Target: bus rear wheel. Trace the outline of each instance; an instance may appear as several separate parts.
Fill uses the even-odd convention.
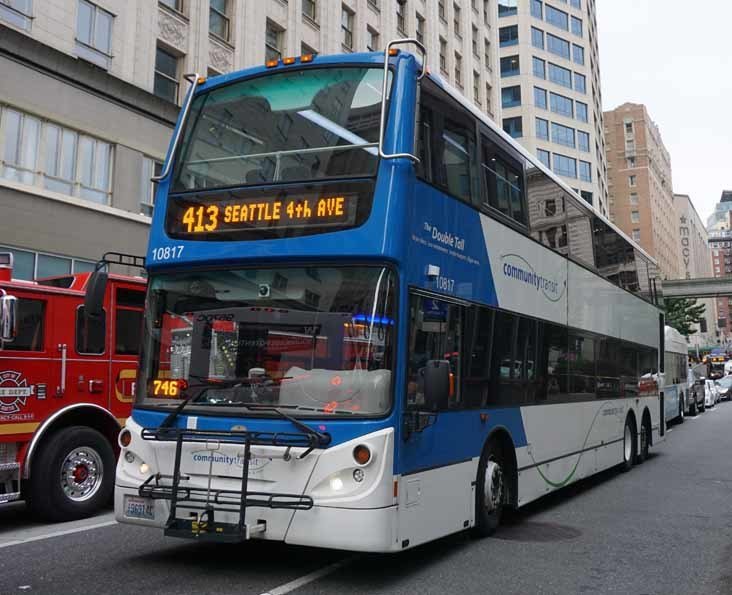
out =
[[[509,471],[507,464],[507,456],[498,440],[491,439],[484,450],[479,466],[476,489],[476,522],[474,532],[479,537],[486,537],[492,535],[497,529],[500,524],[508,498],[508,487],[510,482]]]
[[[623,456],[622,471],[628,471],[632,468],[636,458],[636,454],[637,444],[635,424],[632,418],[629,416],[626,420],[624,429],[623,446]]]
[[[29,482],[31,510],[48,521],[67,521],[91,516],[110,501],[113,489],[115,458],[112,447],[102,434],[92,428],[75,426],[59,430],[41,447],[34,462]]]
[[[644,462],[648,457],[651,441],[651,427],[649,418],[644,416],[641,426],[640,441],[640,447],[636,462],[640,463]]]

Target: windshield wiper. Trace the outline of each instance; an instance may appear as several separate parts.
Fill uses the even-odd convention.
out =
[[[190,395],[182,401],[176,407],[163,421],[160,425],[160,428],[170,428],[175,420],[188,403],[192,400],[194,395]]]
[[[329,434],[319,432],[306,424],[282,411],[280,408],[270,405],[263,404],[241,403],[240,406],[249,410],[262,411],[273,411],[284,419],[290,422],[299,429],[316,440],[319,445],[326,446],[330,443],[331,439]],[[312,446],[297,458],[303,458],[312,451],[314,447]]]

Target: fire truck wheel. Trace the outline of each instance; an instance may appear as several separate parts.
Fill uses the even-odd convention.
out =
[[[57,431],[43,444],[32,467],[30,481],[30,504],[33,512],[50,521],[67,521],[91,516],[110,501],[114,485],[115,459],[112,447],[102,434],[88,427],[74,426]]]

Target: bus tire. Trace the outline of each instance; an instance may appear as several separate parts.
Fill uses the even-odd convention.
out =
[[[507,455],[503,451],[500,441],[495,438],[491,438],[486,445],[479,464],[476,487],[476,503],[475,510],[476,520],[474,530],[475,535],[479,537],[486,537],[494,534],[500,524],[508,499],[508,492],[510,481]]]
[[[652,431],[649,417],[645,413],[641,425],[640,442],[640,446],[636,462],[641,463],[647,460],[651,443],[651,435]]]
[[[623,457],[622,470],[625,472],[629,471],[633,466],[636,459],[637,441],[636,431],[634,419],[630,416],[628,416],[625,423],[623,441]]]
[[[679,424],[683,424],[684,422],[685,415],[684,404],[684,398],[682,393],[679,398],[679,413],[677,419]]]
[[[79,519],[93,515],[110,501],[114,487],[115,457],[112,447],[102,434],[91,428],[80,426],[72,426],[60,430],[51,436],[40,449],[33,465],[29,482],[30,492],[30,505],[33,512],[46,520],[57,522]]]

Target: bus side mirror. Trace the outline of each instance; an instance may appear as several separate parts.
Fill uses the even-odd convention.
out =
[[[86,293],[84,303],[84,313],[87,318],[99,318],[103,313],[103,309],[104,297],[108,280],[108,272],[101,270],[95,270],[89,278],[86,289]]]
[[[0,340],[5,341],[13,341],[17,335],[18,321],[17,317],[18,309],[18,304],[16,296],[6,295],[0,296]]]
[[[429,360],[426,364],[423,374],[424,386],[424,400],[426,408],[431,411],[445,410],[448,408],[450,391],[450,366],[448,360]]]

